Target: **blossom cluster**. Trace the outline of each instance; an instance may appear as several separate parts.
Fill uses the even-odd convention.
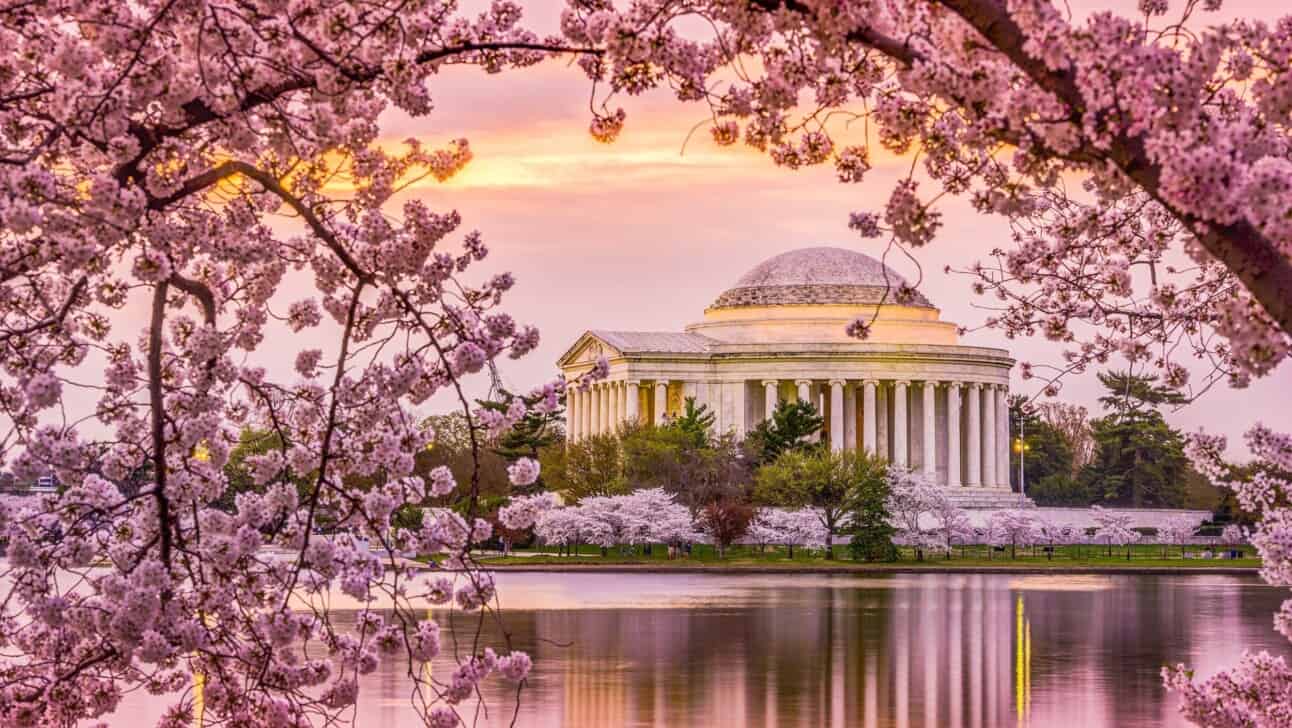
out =
[[[0,506],[0,538],[9,544],[0,639],[0,724],[78,725],[110,714],[125,693],[145,688],[166,698],[170,724],[188,724],[195,695],[180,688],[200,674],[207,723],[279,726],[344,720],[359,696],[359,678],[397,650],[427,660],[438,651],[438,628],[415,606],[400,552],[439,549],[471,585],[453,592],[460,607],[491,610],[492,587],[475,570],[469,550],[490,533],[475,500],[446,470],[416,476],[414,457],[436,438],[414,411],[437,393],[456,401],[483,437],[526,416],[524,403],[495,421],[477,422],[462,385],[503,357],[522,357],[538,345],[538,331],[500,310],[516,279],[488,268],[488,246],[458,215],[398,194],[422,179],[447,180],[472,160],[466,139],[391,144],[380,138],[392,110],[419,117],[432,109],[428,80],[446,63],[477,65],[491,72],[530,65],[571,47],[523,29],[517,3],[495,0],[467,16],[448,3],[406,3],[393,0],[219,3],[129,2],[21,3],[0,11],[0,129],[0,359],[6,428],[0,437],[0,462],[22,480],[56,476],[60,495]],[[462,655],[463,681],[448,686],[412,671],[427,718],[453,725],[452,693],[489,671],[523,679],[529,658]],[[369,612],[355,633],[328,617],[334,594],[395,605],[382,619]],[[456,490],[468,505],[467,514],[435,514],[413,529],[400,518],[406,507]],[[224,468],[238,445],[247,445],[250,482],[230,482]],[[536,477],[538,468],[523,463],[512,476],[519,482]],[[244,444],[243,431],[268,434]]]
[[[1001,313],[987,322],[1015,335],[1041,331],[1070,345],[1071,366],[1080,367],[1119,353],[1157,365],[1178,378],[1184,369],[1173,358],[1200,350],[1218,361],[1217,374],[1239,382],[1268,372],[1292,350],[1292,146],[1286,133],[1292,114],[1291,25],[1234,21],[1193,34],[1191,14],[1220,4],[1181,3],[1183,17],[1164,19],[1170,2],[1141,2],[1143,13],[1133,19],[1102,11],[1076,22],[1045,1],[965,0],[949,13],[938,0],[782,4],[709,0],[618,3],[569,0],[561,28],[569,41],[602,46],[605,53],[580,64],[589,76],[628,94],[667,84],[681,101],[707,104],[715,141],[724,146],[742,140],[790,169],[833,161],[842,183],[857,183],[870,167],[874,144],[899,155],[918,149],[921,173],[946,193],[967,196],[978,211],[1009,217],[1016,232],[1013,249],[999,251],[993,264],[970,269],[981,292],[999,297]],[[913,172],[897,182],[882,212],[854,212],[851,224],[864,238],[887,232],[898,246],[926,246],[940,231],[935,192],[921,200]],[[1069,194],[1064,179],[1081,179],[1081,194]],[[758,58],[758,71],[748,72],[744,56]],[[625,121],[615,113],[615,134]]]

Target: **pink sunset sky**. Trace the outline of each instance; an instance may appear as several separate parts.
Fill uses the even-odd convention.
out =
[[[611,100],[628,111],[628,125],[613,145],[598,144],[587,133],[590,85],[577,68],[553,60],[531,69],[488,77],[475,68],[448,68],[430,86],[437,109],[425,119],[390,118],[384,133],[393,140],[415,135],[429,145],[467,136],[476,159],[450,183],[421,186],[411,191],[438,209],[459,209],[466,229],[481,229],[493,253],[488,266],[511,270],[519,280],[506,305],[517,318],[541,328],[542,347],[521,361],[501,364],[507,385],[523,390],[555,375],[554,361],[586,329],[681,330],[746,270],[768,257],[798,247],[829,244],[879,256],[884,242],[857,238],[846,226],[849,211],[881,208],[894,181],[909,167],[910,159],[881,158],[863,185],[841,185],[829,166],[797,171],[776,168],[767,157],[744,147],[719,148],[709,140],[703,106],[681,104],[665,93]],[[947,198],[940,206],[946,223],[936,242],[916,254],[923,268],[922,291],[941,309],[943,318],[974,329],[988,316],[981,306],[991,301],[971,295],[968,277],[943,274],[944,265],[963,268],[1010,240],[1004,219],[977,215],[963,199]],[[1292,431],[1292,404],[1285,367],[1245,391],[1216,386],[1197,402],[1167,415],[1176,426],[1238,436],[1255,421]],[[1043,339],[1008,340],[995,330],[976,330],[965,336],[964,343],[1009,348],[1016,358],[1040,364],[1060,362],[1060,347]],[[1066,379],[1061,397],[1098,411],[1099,386],[1092,372]],[[1247,1],[1201,17],[1206,23],[1234,16],[1275,20],[1277,4]],[[553,33],[561,2],[524,3],[529,27]],[[1078,14],[1103,6],[1135,14],[1135,2],[1073,4]],[[1013,390],[1032,395],[1041,385],[1014,377]],[[915,266],[890,257],[890,264],[913,278]]]

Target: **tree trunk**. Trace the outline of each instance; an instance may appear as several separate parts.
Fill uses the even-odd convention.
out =
[[[826,549],[825,548],[826,553],[825,558],[832,561],[834,557],[833,553],[832,534],[832,529],[827,529],[827,533],[825,541]]]
[[[794,556],[794,546],[791,542],[791,544],[787,544],[788,548],[788,556],[789,560],[793,560]]]

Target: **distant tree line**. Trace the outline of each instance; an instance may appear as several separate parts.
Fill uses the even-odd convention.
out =
[[[463,414],[429,416],[425,423],[436,433],[433,444],[415,454],[415,474],[427,477],[444,467],[463,485],[472,477],[474,459],[479,458],[477,514],[493,522],[497,539],[505,546],[532,538],[531,532],[510,528],[498,512],[515,498],[553,491],[566,505],[657,489],[688,510],[691,519],[720,546],[730,543],[761,527],[765,533],[776,513],[799,510],[817,515],[827,555],[833,555],[834,536],[847,534],[855,558],[884,559],[895,555],[889,503],[891,475],[884,460],[858,451],[832,452],[823,433],[824,419],[811,402],[781,401],[770,417],[753,427],[743,440],[715,430],[713,412],[687,397],[681,412],[659,424],[623,424],[615,431],[566,442],[563,410],[531,414],[500,435],[490,439],[478,422],[474,432]],[[1021,396],[1011,397],[1011,485],[1019,490],[1019,458],[1023,458],[1027,494],[1041,505],[1089,506],[1186,507],[1220,511],[1221,520],[1243,521],[1243,512],[1187,463],[1182,433],[1167,424],[1160,409],[1185,402],[1178,390],[1159,384],[1155,378],[1110,371],[1098,376],[1108,393],[1099,400],[1105,414],[1091,420],[1084,408],[1061,402],[1031,403]],[[231,511],[238,493],[257,488],[247,459],[279,447],[273,432],[247,430],[225,465],[231,482],[223,503]],[[418,525],[423,507],[464,510],[470,488],[462,488],[401,511],[400,523]],[[542,464],[539,481],[519,489],[510,484],[506,467],[520,458],[533,458]],[[517,396],[504,391],[497,399],[479,402],[480,409],[505,411]]]
[[[1166,423],[1161,408],[1185,404],[1188,400],[1178,389],[1159,383],[1158,378],[1117,371],[1097,374],[1107,393],[1099,399],[1104,415],[1090,419],[1085,408],[1062,402],[1029,403],[1025,396],[1010,397],[1011,447],[1010,485],[1019,491],[1019,463],[1022,458],[1026,493],[1040,505],[1197,508],[1219,510],[1225,501],[1224,494],[1191,466],[1184,450],[1184,434]],[[1019,422],[1023,433],[1020,447]]]

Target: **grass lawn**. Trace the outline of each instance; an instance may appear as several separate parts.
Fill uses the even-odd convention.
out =
[[[595,546],[580,546],[577,556],[558,556],[555,548],[517,549],[514,556],[482,558],[481,564],[497,566],[560,566],[565,567],[635,565],[656,567],[781,568],[785,569],[834,567],[883,570],[892,568],[942,570],[1018,567],[1042,569],[1208,568],[1260,567],[1260,561],[1250,547],[1243,549],[1244,557],[1239,559],[1183,559],[1179,546],[1168,547],[1165,559],[1161,546],[1133,545],[1129,561],[1124,547],[1114,547],[1110,557],[1106,547],[1086,546],[1056,546],[1051,558],[1040,549],[1019,549],[1012,559],[1009,550],[992,552],[986,547],[958,548],[951,558],[927,555],[920,561],[910,549],[901,549],[898,560],[889,562],[860,562],[849,559],[847,546],[835,547],[836,560],[826,560],[822,550],[795,549],[792,561],[783,547],[758,548],[738,545],[727,550],[726,559],[719,559],[714,547],[696,544],[689,558],[668,559],[667,548],[655,545],[648,555],[642,547],[609,550],[605,555]],[[1188,551],[1201,552],[1202,548],[1186,547]]]

